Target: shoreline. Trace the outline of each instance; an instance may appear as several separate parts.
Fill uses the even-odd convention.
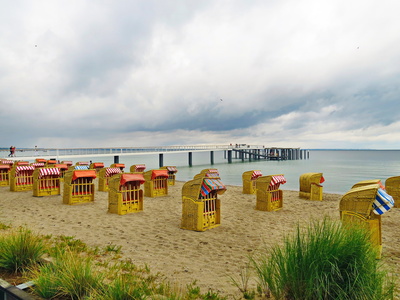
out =
[[[182,210],[181,195],[183,181],[176,181],[175,186],[169,186],[168,196],[152,198],[144,197],[144,211],[125,215],[107,213],[108,201],[108,193],[97,191],[98,183],[96,178],[95,202],[73,205],[62,204],[62,195],[43,197],[32,197],[32,191],[20,192],[11,192],[8,187],[0,187],[0,222],[14,227],[25,226],[38,234],[72,236],[84,242],[91,247],[112,245],[121,246],[121,256],[140,266],[147,265],[152,273],[160,272],[172,283],[178,283],[184,286],[195,281],[204,293],[210,288],[229,298],[239,297],[240,293],[232,284],[229,276],[235,277],[248,262],[248,257],[264,246],[270,247],[281,243],[285,235],[292,233],[297,224],[308,224],[311,219],[317,220],[329,215],[333,220],[339,220],[339,202],[342,195],[323,193],[323,201],[312,201],[300,199],[297,191],[283,190],[283,209],[273,212],[258,211],[254,209],[256,200],[256,195],[242,194],[242,186],[227,185],[226,193],[218,196],[221,201],[221,226],[201,232],[181,229],[180,224]],[[382,216],[383,261],[400,270],[400,209],[393,208]],[[252,280],[249,287],[254,288],[257,284]]]

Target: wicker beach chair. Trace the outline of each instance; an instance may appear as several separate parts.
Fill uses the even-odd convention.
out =
[[[63,202],[65,204],[70,204],[70,205],[83,203],[90,202],[94,202],[95,191],[95,187],[93,181],[96,177],[96,173],[95,170],[80,170],[70,170],[65,173],[64,181]]]
[[[98,175],[98,190],[101,191],[105,192],[109,191],[109,181],[112,176],[116,174],[122,173],[121,169],[117,167],[109,167],[100,169]]]
[[[114,163],[109,166],[112,168],[120,168],[121,171],[124,171],[125,165],[126,164],[120,163]]]
[[[90,169],[93,169],[97,172],[95,173],[99,173],[99,172],[103,167],[104,169],[104,163],[102,162],[93,162],[95,163],[91,163],[89,166]]]
[[[279,189],[280,185],[286,183],[286,180],[283,174],[279,174],[277,175],[260,176],[256,180],[256,210],[267,211],[277,211],[283,207],[283,192]]]
[[[387,178],[385,182],[385,186],[387,193],[393,197],[395,204],[394,202],[394,207],[396,208],[400,208],[400,176],[396,176],[388,178]]]
[[[144,193],[145,197],[157,197],[164,196],[168,195],[168,185],[167,181],[169,176],[168,177],[168,173],[166,169],[156,169],[154,170],[150,170],[143,173],[145,181],[144,186]]]
[[[299,197],[305,199],[322,201],[323,195],[323,186],[321,185],[325,180],[322,173],[305,173],[301,175],[300,174],[299,182],[300,188]]]
[[[226,188],[220,180],[219,177],[207,177],[203,176],[202,178],[198,177],[185,183],[182,188],[182,211],[181,228],[184,229],[198,231],[204,231],[219,226],[221,223],[221,200],[217,197],[226,191]]]
[[[8,164],[0,164],[0,186],[9,186],[10,182],[10,172],[11,166]]]
[[[168,173],[168,179],[167,181],[168,185],[175,185],[176,174],[178,171],[176,167],[174,166],[164,166],[159,169],[166,169]]]
[[[352,188],[355,188],[368,185],[375,184],[379,184],[384,190],[384,186],[382,184],[380,179],[373,179],[371,180],[364,180],[357,183],[352,186]]]
[[[45,166],[48,167],[53,167],[56,163],[57,165],[57,160],[53,159],[49,159],[51,160],[47,160]]]
[[[260,170],[253,170],[249,171],[245,171],[242,175],[242,182],[243,186],[242,190],[243,194],[255,194],[256,192],[256,181],[258,177],[262,176],[262,174]]]
[[[357,224],[363,226],[369,230],[371,234],[371,242],[376,247],[379,259],[381,257],[382,245],[381,215],[392,207],[394,205],[389,202],[393,201],[392,197],[389,195],[382,189],[380,184],[372,184],[368,185],[365,185],[353,188],[344,195],[342,197],[339,205],[340,215],[343,224]]]
[[[60,164],[55,164],[54,167],[59,168],[60,172],[60,181],[63,182],[64,180],[65,173],[68,169],[68,166],[66,164],[62,164],[62,163]]]
[[[38,197],[48,196],[55,195],[61,195],[60,181],[60,177],[61,173],[59,168],[55,167],[49,167],[47,168],[36,168],[33,173],[33,196]]]
[[[116,174],[111,177],[109,182],[108,207],[108,212],[123,215],[130,213],[134,213],[138,212],[143,211],[143,198],[144,200],[143,190],[140,186],[145,182],[143,174],[144,173],[138,172],[136,173],[122,173]]]
[[[195,175],[194,178],[194,179],[198,178],[209,177],[216,178],[220,178],[219,170],[211,168],[209,169],[203,169],[200,173]]]
[[[15,192],[24,191],[29,191],[33,189],[33,173],[35,169],[33,166],[27,165],[23,162],[19,162],[14,164],[10,171],[10,191],[17,191]]]
[[[135,164],[137,165],[133,165],[130,167],[130,171],[131,173],[144,172],[145,168],[146,170],[146,165],[144,164]]]

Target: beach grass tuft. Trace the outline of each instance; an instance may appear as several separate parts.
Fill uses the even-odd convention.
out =
[[[383,269],[376,257],[376,251],[370,241],[370,234],[362,227],[346,227],[325,217],[322,221],[313,221],[302,231],[299,225],[293,236],[286,237],[282,246],[274,246],[270,252],[261,252],[251,259],[258,279],[259,289],[266,295],[270,294],[276,299],[353,299],[367,299],[372,300],[393,299],[395,284],[393,279],[388,276],[388,272]]]
[[[0,268],[13,272],[18,272],[40,262],[42,257],[45,252],[45,247],[40,237],[23,227],[22,227],[5,234],[0,237]]]

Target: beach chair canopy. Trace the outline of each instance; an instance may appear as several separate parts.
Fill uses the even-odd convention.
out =
[[[55,164],[58,162],[55,160],[47,160],[47,164]]]
[[[385,188],[380,179],[374,179],[370,180],[364,180],[357,183],[352,186],[352,188],[374,184],[379,184],[380,186],[380,188],[385,189]]]
[[[15,164],[18,166],[25,166],[29,165],[29,162],[27,161],[17,161]]]
[[[152,172],[151,179],[155,179],[157,177],[162,177],[167,178],[169,177],[168,172],[168,170],[164,169],[161,169],[157,170],[152,170]]]
[[[65,164],[68,166],[70,166],[74,163],[71,161],[63,161],[60,163]]]
[[[36,157],[35,162],[40,163],[46,163],[46,159],[41,158],[37,158]]]
[[[103,168],[104,167],[104,163],[100,162],[95,162],[94,164],[93,162],[93,167],[96,168]]]
[[[383,214],[389,210],[394,206],[394,202],[393,197],[386,193],[383,189],[379,188],[377,191],[376,195],[375,200],[372,205],[373,205],[373,212],[378,215],[382,215]]]
[[[135,165],[135,171],[138,172],[142,172],[146,169],[146,165],[144,164],[137,164],[139,165]]]
[[[72,180],[75,180],[79,178],[96,178],[96,174],[95,170],[74,170],[73,173]]]
[[[284,176],[285,175],[272,175],[272,177],[270,185],[285,184],[287,182]]]
[[[178,171],[176,167],[172,166],[168,166],[165,168],[169,171],[168,172],[172,173],[176,173]]]
[[[128,182],[132,182],[139,181],[142,185],[145,181],[143,174],[139,173],[140,174],[123,173],[125,174],[121,174],[120,183],[120,185],[123,185]]]
[[[105,176],[107,177],[111,177],[113,175],[118,174],[122,172],[120,168],[110,167],[105,169]]]
[[[125,164],[119,163],[114,163],[116,164],[112,164],[112,167],[119,168],[125,168]]]
[[[251,179],[254,180],[261,176],[262,176],[262,172],[259,170],[254,170],[252,174]]]
[[[34,173],[32,172],[36,169],[32,166],[17,166],[15,170],[15,173],[17,177],[21,172],[28,171],[30,171],[27,173]]]
[[[62,170],[67,170],[68,169],[68,165],[66,164],[56,164],[53,166]]]
[[[201,171],[201,174],[205,174],[205,176],[210,177],[220,177],[219,172],[217,169],[205,169]]]
[[[52,168],[41,168],[39,169],[39,173],[38,178],[42,178],[46,176],[52,175],[59,176],[60,174],[60,169],[56,167]]]
[[[43,162],[38,162],[30,164],[36,168],[39,168],[44,167],[45,163]]]
[[[89,163],[90,162],[85,161],[83,162],[77,162],[76,165],[87,165],[88,167]]]
[[[77,165],[73,168],[76,170],[88,170],[89,168],[89,166],[87,165]]]
[[[5,170],[3,169],[9,170],[11,168],[10,165],[3,164],[5,165],[0,165],[0,169]]]
[[[1,164],[7,165],[6,164],[11,166],[12,165],[14,164],[14,161],[10,160],[1,160]]]
[[[200,192],[202,196],[207,196],[211,191],[215,190],[221,194],[224,192],[225,192],[226,188],[224,184],[217,178],[204,178],[202,183]]]

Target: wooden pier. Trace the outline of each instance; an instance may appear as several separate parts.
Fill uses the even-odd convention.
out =
[[[249,161],[256,160],[262,160],[260,159],[269,160],[273,160],[277,161],[286,160],[290,160],[309,159],[309,150],[303,150],[299,148],[265,148],[253,147],[245,145],[240,145],[242,146],[232,148],[232,150],[226,151],[225,156],[229,163],[231,163],[233,159],[240,159],[244,162],[247,158]]]

